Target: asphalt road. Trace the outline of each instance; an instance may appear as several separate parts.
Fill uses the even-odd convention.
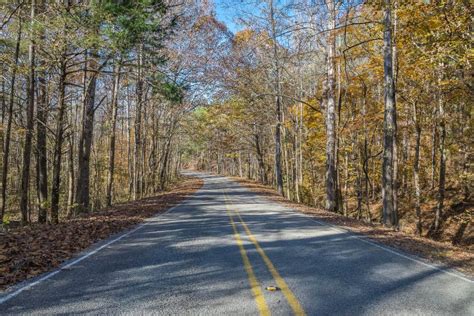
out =
[[[206,183],[196,194],[179,206],[164,214],[157,216],[124,236],[115,236],[92,248],[67,264],[63,269],[22,284],[0,296],[0,315],[37,314],[43,315],[74,314],[241,315],[273,314],[278,315],[304,314],[311,315],[474,315],[474,284],[469,278],[453,272],[433,267],[406,255],[367,241],[362,238],[316,221],[309,217],[260,197],[227,178],[200,174]],[[277,291],[267,291],[266,286],[277,286]]]

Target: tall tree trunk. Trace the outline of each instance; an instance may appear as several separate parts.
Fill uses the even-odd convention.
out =
[[[395,121],[395,136],[393,140],[393,179],[392,181],[393,185],[392,189],[393,199],[393,212],[392,216],[396,226],[398,226],[398,189],[399,185],[398,148],[397,126],[396,119],[396,91],[398,71],[398,57],[396,45],[397,17],[397,10],[398,4],[397,0],[393,0],[394,10],[393,24],[393,28],[391,34],[392,58],[393,93],[394,111]]]
[[[134,178],[134,172],[133,168],[134,168],[132,153],[132,134],[131,113],[130,109],[131,105],[130,96],[130,91],[127,87],[127,121],[126,119],[127,125],[127,152],[128,176],[129,181],[128,186],[128,198],[129,200],[133,198]]]
[[[298,173],[298,167],[299,163],[298,158],[298,124],[297,122],[295,130],[295,134],[292,140],[292,158],[293,162],[292,171],[293,184],[292,182],[294,193],[294,199],[298,202],[300,202],[299,190]],[[296,116],[296,120],[298,121],[298,113]]]
[[[336,146],[336,133],[335,92],[335,53],[336,45],[335,40],[336,15],[335,0],[327,0],[328,14],[328,22],[327,26],[329,31],[328,35],[327,52],[327,93],[326,116],[326,192],[326,210],[333,212],[338,212],[337,185]]]
[[[35,50],[34,33],[32,29],[30,36],[32,37],[29,46],[29,69],[27,89],[27,94],[28,104],[26,112],[26,130],[23,154],[23,159],[20,194],[20,202],[21,220],[23,225],[27,224],[28,220],[28,215],[29,209],[28,204],[31,157],[32,143],[34,124],[35,89]],[[33,25],[35,18],[36,0],[31,0],[30,22],[33,30]]]
[[[86,63],[86,68],[84,72],[85,95],[83,100],[82,119],[82,124],[80,137],[78,147],[78,173],[75,198],[76,204],[76,212],[79,213],[88,212],[90,204],[90,159],[92,144],[94,121],[96,85],[98,73],[97,60],[98,57],[95,50],[91,50],[90,55]],[[89,68],[91,72],[90,76],[88,76]]]
[[[39,92],[37,103],[37,129],[36,152],[36,181],[38,205],[38,222],[42,223],[46,223],[47,219],[48,182],[47,167],[47,129],[46,127],[48,115],[47,88],[46,75],[44,70],[37,71],[38,88]],[[39,10],[44,10],[45,3],[42,0]],[[41,34],[40,41],[44,40],[44,34]],[[42,64],[46,63],[43,60]]]
[[[434,122],[432,126],[431,141],[431,146],[432,144],[431,151],[431,189],[434,190],[435,186],[436,170],[436,166],[437,154],[436,156],[438,145],[438,141],[439,143],[437,128],[437,122],[436,124],[438,113],[437,115],[438,110],[434,109],[433,114],[433,120]]]
[[[69,135],[68,139],[69,145],[69,147],[67,161],[68,183],[67,181],[68,186],[67,205],[67,216],[71,216],[74,211],[73,207],[74,205],[75,180],[74,163],[74,139],[73,135]]]
[[[299,108],[301,105],[301,103],[299,103],[298,111],[296,114],[296,124],[295,129],[294,144],[293,148],[294,170],[294,177],[293,175],[294,185],[295,197],[297,202],[300,202],[299,181],[300,178],[299,173],[299,157],[300,135],[300,129],[299,112]]]
[[[336,79],[337,87],[337,109],[335,131],[336,129],[335,138],[336,142],[335,149],[335,154],[336,182],[336,197],[337,201],[336,203],[337,207],[337,211],[341,213],[346,214],[347,210],[345,208],[344,198],[343,194],[341,176],[339,152],[340,144],[341,140],[338,133],[339,127],[341,124],[341,116],[342,104],[343,96],[342,98],[341,79],[341,63],[337,61],[337,75]]]
[[[417,224],[416,226],[417,230],[417,234],[421,236],[422,234],[421,208],[421,191],[419,178],[420,156],[421,132],[421,125],[418,119],[417,111],[417,107],[414,101],[412,106],[413,110],[413,117],[415,128],[415,153],[413,170],[414,172],[415,201],[415,208],[417,219]]]
[[[283,184],[282,165],[281,161],[282,157],[281,138],[282,118],[282,111],[281,88],[280,67],[278,51],[278,47],[276,25],[273,0],[269,0],[269,18],[271,26],[273,53],[273,65],[274,87],[276,94],[275,98],[276,112],[275,141],[275,177],[277,190],[280,195],[284,195],[283,188]]]
[[[5,119],[6,107],[7,107],[6,96],[6,79],[4,76],[0,76],[2,90],[1,91],[1,121],[2,127],[3,129]],[[6,73],[7,66],[4,63],[1,67],[2,73]],[[3,144],[4,142],[4,137],[3,132],[0,136],[0,143]]]
[[[173,126],[171,127],[170,134],[167,141],[165,149],[165,153],[164,153],[162,166],[160,174],[160,189],[164,191],[166,183],[167,177],[167,170],[169,162],[170,157],[171,144],[172,138],[174,131],[174,123],[172,123]]]
[[[64,128],[66,109],[66,90],[67,68],[67,53],[68,47],[64,45],[59,63],[58,94],[57,109],[55,133],[55,142],[53,152],[53,161],[51,197],[51,207],[50,211],[51,215],[51,223],[56,225],[59,221],[59,204],[60,194],[61,174],[62,150],[64,139]],[[68,0],[65,4],[67,13],[69,13],[71,4]],[[62,34],[65,38],[67,28],[67,24],[63,26]]]
[[[366,220],[370,222],[371,220],[370,196],[370,192],[369,188],[370,184],[369,169],[369,159],[368,136],[368,130],[366,121],[367,111],[367,86],[363,83],[362,115],[362,121],[364,128],[364,134],[363,149],[361,150],[362,168],[364,175],[364,187],[365,195],[364,193],[366,208]]]
[[[242,162],[241,151],[239,151],[238,158],[238,163],[239,177],[242,178],[243,178],[243,169]]]
[[[468,200],[472,197],[473,190],[472,188],[474,184],[470,179],[471,169],[471,153],[472,153],[471,149],[474,148],[474,139],[468,137],[466,144],[468,145],[463,149],[462,160],[462,186],[464,193],[464,200]],[[471,106],[465,107],[466,103],[465,105],[463,101],[463,118],[467,121],[471,120]],[[467,123],[462,129],[462,133],[467,136],[471,129],[471,127]]]
[[[121,64],[120,66],[121,61],[117,61],[119,62],[114,66],[114,78],[112,90],[111,115],[110,121],[111,119],[110,144],[109,154],[108,175],[107,182],[106,203],[107,207],[112,205],[112,199],[114,179],[115,161],[116,126],[117,122],[118,106],[118,96],[120,80]]]
[[[391,9],[391,0],[385,0],[384,25],[384,72],[385,94],[384,129],[383,159],[382,172],[382,198],[383,202],[382,221],[384,225],[392,227],[397,227],[398,223],[398,218],[394,203],[394,161],[396,158],[394,155],[394,147],[396,140],[396,114],[395,91],[393,71],[392,42]]]
[[[159,142],[158,140],[160,136],[159,125],[159,115],[157,115],[157,109],[153,107],[151,115],[152,128],[151,141],[151,148],[149,156],[149,164],[151,176],[151,181],[152,193],[156,193],[158,191],[159,187],[157,179],[159,163],[157,157],[158,159]],[[202,158],[202,152],[199,160],[200,162]]]
[[[265,165],[263,155],[261,148],[260,139],[259,135],[257,133],[253,136],[255,136],[255,142],[257,158],[259,168],[260,180],[263,184],[268,184],[268,179],[267,177]]]
[[[53,156],[53,167],[51,199],[51,222],[56,225],[59,221],[59,207],[60,187],[62,151],[64,136],[64,124],[66,108],[65,94],[66,74],[67,67],[66,66],[66,55],[63,54],[60,64],[60,74],[58,88],[59,97],[58,98],[57,113],[55,133],[55,142]]]
[[[252,179],[251,161],[251,155],[249,151],[247,159],[247,177],[248,179]]]
[[[303,140],[303,128],[304,124],[303,117],[303,105],[301,102],[299,105],[299,142],[298,146],[299,152],[298,158],[299,158],[298,179],[298,187],[302,186],[303,184],[303,146],[302,148]],[[298,202],[301,202],[301,197],[299,197]]]
[[[286,190],[286,194],[285,196],[289,199],[291,199],[290,192],[290,175],[289,170],[288,153],[287,142],[285,141],[287,138],[287,134],[286,128],[282,127],[283,140],[284,140],[282,144],[283,148],[283,158],[285,170],[286,178],[285,184]],[[283,115],[283,119],[282,121],[284,126],[285,119]]]
[[[148,139],[147,135],[148,129],[146,124],[148,116],[147,113],[147,96],[148,94],[146,90],[144,93],[144,98],[143,102],[144,106],[141,107],[143,112],[142,121],[142,126],[141,130],[142,130],[140,160],[141,173],[140,178],[140,196],[142,197],[146,192],[147,175],[146,168],[146,159],[147,139]]]
[[[182,155],[183,155],[181,151],[177,151],[177,158],[175,172],[175,176],[178,177],[180,176],[180,172],[182,169]]]
[[[441,222],[441,217],[443,213],[444,207],[445,192],[446,172],[446,153],[445,146],[446,132],[446,128],[444,104],[443,92],[441,86],[441,81],[442,79],[440,75],[439,81],[438,94],[438,104],[439,126],[438,124],[439,132],[439,168],[438,191],[438,199],[435,214],[434,231],[436,234],[439,230]],[[444,70],[444,67],[445,66],[441,65],[441,74]]]
[[[19,25],[16,42],[14,60],[14,65],[12,68],[12,72],[10,86],[11,87],[10,92],[9,100],[8,115],[7,126],[5,132],[5,139],[3,151],[2,181],[2,193],[1,218],[1,223],[3,223],[4,216],[6,207],[7,199],[6,192],[7,194],[7,183],[8,179],[10,147],[11,137],[11,132],[13,116],[13,110],[15,94],[15,88],[17,69],[19,59],[20,45],[22,33],[22,20],[19,16],[18,23]]]
[[[134,135],[135,139],[134,158],[134,183],[133,198],[134,200],[140,197],[141,180],[140,176],[142,151],[141,148],[142,144],[141,133],[142,117],[143,89],[142,66],[143,68],[143,46],[141,43],[138,52],[137,78],[136,89],[136,95],[137,99],[136,103],[135,120],[135,131]]]

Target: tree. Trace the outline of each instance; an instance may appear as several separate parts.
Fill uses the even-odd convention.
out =
[[[328,9],[328,33],[327,56],[327,91],[326,114],[326,128],[327,132],[326,155],[326,209],[333,212],[338,211],[337,188],[337,177],[336,154],[336,120],[335,87],[335,73],[336,25],[336,5],[333,0],[329,0],[326,2]]]
[[[114,78],[112,90],[111,111],[110,123],[111,127],[110,136],[110,146],[109,155],[108,176],[107,185],[106,202],[107,206],[112,206],[112,199],[114,179],[115,165],[115,158],[116,136],[116,130],[118,110],[118,102],[120,83],[121,61],[119,60],[114,67]]]
[[[22,20],[20,16],[18,19],[18,27],[15,48],[13,60],[12,70],[10,82],[10,90],[8,111],[8,115],[7,124],[5,132],[5,137],[3,151],[2,183],[2,198],[1,215],[2,223],[4,218],[7,200],[7,186],[9,166],[10,147],[11,137],[11,133],[13,117],[13,108],[15,101],[15,86],[17,71],[18,61],[19,63],[20,46],[22,34]]]
[[[281,106],[281,171],[285,195],[290,198],[369,221],[375,221],[396,229],[427,233],[434,238],[452,238],[442,232],[449,224],[461,237],[467,226],[446,218],[457,212],[464,218],[468,217],[467,209],[470,193],[468,163],[470,155],[465,150],[470,144],[467,124],[472,88],[466,80],[466,74],[472,66],[468,62],[468,17],[465,3],[461,1],[434,4],[385,1],[377,3],[361,3],[349,1],[302,1],[294,1],[289,11],[281,3],[259,2],[251,12],[241,12],[240,19],[243,29],[232,36],[230,52],[219,62],[219,76],[212,77],[221,93],[212,101],[205,115],[190,116],[200,127],[195,136],[187,138],[197,149],[187,150],[185,160],[199,167],[233,175],[237,170],[248,177],[278,187],[275,144],[275,103],[279,99]],[[229,100],[243,100],[243,114],[228,116],[240,107]],[[279,79],[275,80],[275,63],[279,63]],[[382,213],[375,208],[382,201]],[[276,31],[272,35],[272,21]],[[235,6],[235,10],[246,11]]]
[[[1,183],[2,217],[5,222],[57,222],[62,218],[95,211],[122,201],[151,195],[177,180],[180,166],[191,165],[201,169],[252,179],[272,186],[287,198],[372,222],[458,244],[465,242],[472,196],[471,148],[473,136],[471,130],[472,87],[469,31],[472,19],[465,1],[407,3],[400,1],[362,2],[358,1],[300,0],[289,2],[250,0],[252,12],[244,12],[248,6],[235,6],[242,29],[234,34],[220,21],[209,3],[149,1],[35,1],[1,4],[0,61],[3,75],[0,79],[1,133],[3,147]],[[33,178],[36,182],[36,200],[31,191]],[[36,166],[36,178],[31,175],[31,166]],[[382,212],[376,207],[382,201]]]
[[[283,179],[281,161],[282,152],[281,147],[281,136],[282,114],[281,86],[280,67],[278,51],[277,34],[275,17],[273,0],[269,0],[268,4],[269,8],[269,19],[271,27],[271,34],[273,53],[273,71],[275,91],[276,120],[275,133],[275,173],[277,190],[283,196]]]
[[[36,181],[38,205],[38,222],[42,223],[46,223],[47,219],[48,189],[48,175],[47,152],[47,132],[48,110],[48,102],[47,98],[48,90],[46,79],[46,71],[44,70],[37,71],[38,90],[36,123]],[[38,8],[41,14],[46,9],[44,1],[42,2]],[[39,38],[42,43],[45,39],[44,31],[41,31]],[[47,67],[44,59],[39,62],[43,68]]]
[[[84,71],[84,89],[85,93],[82,112],[83,116],[82,121],[82,127],[78,147],[78,168],[79,174],[77,180],[77,188],[75,200],[77,207],[76,211],[80,213],[89,211],[89,198],[90,159],[92,144],[94,120],[95,112],[98,106],[95,103],[95,99],[97,82],[97,78],[100,71],[97,60],[99,58],[96,51],[93,47],[89,52],[89,54]]]
[[[36,0],[31,0],[30,7],[30,14],[31,36],[29,48],[29,74],[27,92],[28,104],[26,114],[26,121],[27,119],[25,140],[23,154],[23,160],[20,197],[20,207],[22,215],[22,223],[25,224],[28,222],[29,207],[28,202],[30,171],[31,159],[32,143],[34,123],[35,95],[35,43],[34,38],[35,36],[33,31],[36,11]]]
[[[398,158],[394,154],[394,148],[396,141],[397,126],[396,121],[395,87],[394,83],[393,64],[391,8],[391,0],[385,0],[384,23],[384,89],[385,93],[384,102],[385,106],[384,117],[384,135],[383,158],[382,183],[383,214],[382,218],[384,225],[395,227],[398,225],[398,218],[397,211],[394,204],[394,196],[396,193],[396,183],[394,183],[394,160]]]

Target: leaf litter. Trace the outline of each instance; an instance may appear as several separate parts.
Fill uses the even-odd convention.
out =
[[[202,186],[202,179],[187,177],[168,191],[160,192],[155,196],[125,203],[121,203],[100,211],[65,220],[56,225],[34,223],[28,226],[18,227],[0,233],[0,290],[19,282],[50,270],[58,266],[63,262],[98,241],[138,224],[146,219],[164,211],[177,204],[196,191]]]

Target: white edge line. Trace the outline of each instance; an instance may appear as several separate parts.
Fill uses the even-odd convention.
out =
[[[60,266],[51,272],[47,273],[38,279],[21,287],[18,289],[0,298],[0,305],[4,303],[18,295],[24,291],[29,289],[38,284],[54,276],[59,273],[63,270],[68,268],[76,264],[93,255],[101,250],[139,230],[149,224],[154,219],[160,216],[170,212],[186,203],[196,192],[190,196],[180,203],[170,208],[164,212],[159,213],[147,219],[136,227],[97,248],[85,253],[85,254],[63,266]]]
[[[406,255],[390,247],[384,246],[376,242],[369,240],[370,236],[361,236],[356,233],[349,230],[344,229],[334,225],[330,224],[311,218],[308,218],[314,221],[323,226],[326,226],[343,233],[347,233],[351,234],[354,239],[358,239],[360,241],[381,249],[404,258],[423,265],[439,271],[456,277],[470,283],[474,283],[474,281],[457,273],[441,267],[431,264],[427,263],[420,259],[415,258],[410,255]]]
[[[439,271],[456,277],[462,280],[466,281],[470,283],[474,283],[474,281],[464,276],[459,273],[448,270],[448,269],[424,262],[422,259],[414,258],[414,256],[406,255],[402,253],[397,250],[381,245],[378,243],[373,241],[367,240],[371,236],[362,236],[357,233],[343,228],[336,225],[317,220],[313,216],[290,207],[288,207],[278,202],[273,201],[259,195],[260,198],[270,203],[280,205],[289,210],[305,217],[323,226],[329,227],[337,231],[350,234],[356,239],[360,241],[381,249],[404,258]],[[228,180],[235,182],[240,186],[251,192],[255,193],[245,186],[231,179]]]

